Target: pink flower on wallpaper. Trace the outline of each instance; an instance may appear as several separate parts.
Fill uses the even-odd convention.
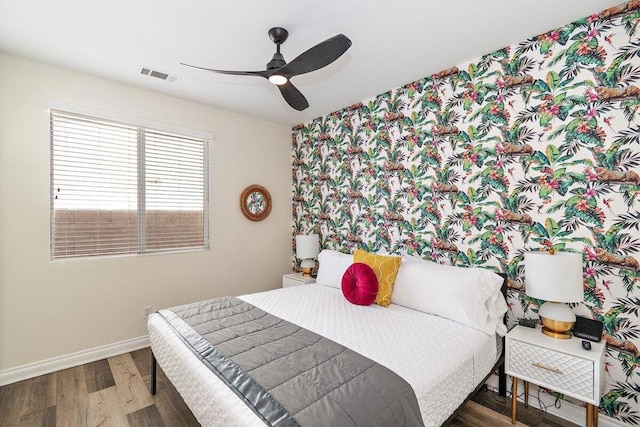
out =
[[[581,200],[577,202],[576,206],[575,206],[577,210],[583,211],[587,211],[590,209],[586,200]]]
[[[592,267],[587,267],[584,271],[584,275],[586,278],[595,277],[596,277],[596,272],[594,268]]]
[[[585,247],[584,252],[585,259],[588,261],[595,261],[597,260],[597,256],[595,252],[589,247]]]
[[[590,129],[588,123],[586,122],[582,122],[577,126],[576,131],[579,133],[587,133],[589,130]]]
[[[591,23],[598,21],[600,19],[600,15],[596,13],[595,14],[591,14],[588,18],[588,22]]]
[[[598,94],[594,91],[590,90],[586,90],[584,93],[585,96],[589,102],[594,102],[598,100],[599,98]]]
[[[540,38],[545,39],[549,41],[554,42],[560,39],[560,35],[558,30],[543,34]]]
[[[593,188],[589,188],[585,191],[584,196],[587,198],[595,198],[597,194],[596,190]]]
[[[589,41],[594,38],[596,38],[599,34],[598,30],[596,29],[592,29],[588,31],[586,36],[586,40]]]
[[[598,176],[596,172],[595,174],[595,171],[589,168],[585,168],[584,171],[585,176],[587,180],[587,181],[592,182],[598,181]]]
[[[589,119],[590,118],[594,118],[598,116],[598,113],[596,109],[592,108],[590,108],[589,110],[588,108],[586,115],[585,113],[585,118]]]
[[[580,55],[585,55],[589,53],[590,49],[589,45],[588,43],[584,43],[577,49],[577,53]]]

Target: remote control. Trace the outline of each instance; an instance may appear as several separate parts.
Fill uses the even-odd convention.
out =
[[[526,327],[533,328],[535,328],[538,322],[537,319],[528,319],[522,318],[524,319],[519,319],[519,325]]]

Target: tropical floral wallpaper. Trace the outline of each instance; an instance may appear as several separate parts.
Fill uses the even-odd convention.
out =
[[[581,252],[584,258],[584,304],[576,305],[575,312],[602,320],[608,345],[606,367],[608,384],[600,407],[604,414],[629,424],[640,425],[640,288],[640,215],[638,210],[640,186],[640,1],[634,0],[425,78],[293,128],[293,205],[294,233],[320,232],[323,247],[347,251],[359,248],[416,254],[439,262],[491,268],[509,274],[510,323],[523,316],[536,317],[539,302],[524,295],[523,254],[533,249]]]

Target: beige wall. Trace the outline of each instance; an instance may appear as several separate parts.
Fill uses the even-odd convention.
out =
[[[234,295],[271,289],[281,286],[281,275],[291,269],[291,175],[290,158],[291,136],[289,127],[218,109],[122,84],[0,53],[0,370],[146,335],[143,306],[150,305],[155,309],[215,296]],[[49,251],[49,127],[48,110],[50,100],[105,112],[214,133],[212,148],[211,223],[211,250],[179,254],[136,256],[60,262],[51,262]],[[259,223],[246,220],[240,212],[238,199],[243,187],[255,183],[263,185],[272,193],[273,205],[271,216]]]

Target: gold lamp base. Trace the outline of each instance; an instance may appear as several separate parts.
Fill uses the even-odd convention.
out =
[[[576,321],[573,322],[559,321],[542,317],[541,316],[541,320],[543,324],[542,333],[548,336],[558,339],[570,339],[572,336],[571,331]]]
[[[313,267],[301,267],[302,275],[304,277],[312,277]]]

